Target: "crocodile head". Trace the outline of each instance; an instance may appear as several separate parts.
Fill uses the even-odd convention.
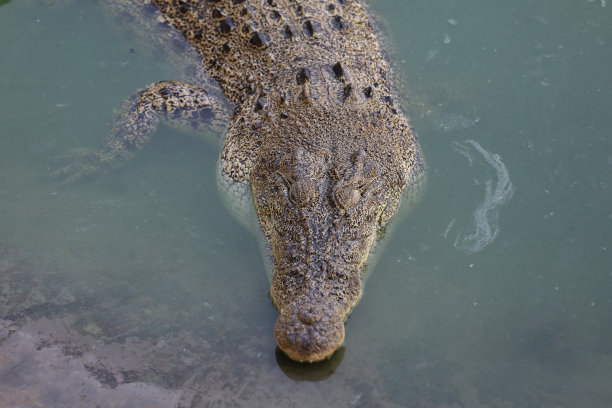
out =
[[[406,184],[406,170],[408,164],[403,146],[395,146],[397,150],[387,152],[379,145],[361,149],[359,144],[323,148],[297,143],[296,147],[278,146],[271,157],[261,158],[255,166],[251,183],[255,206],[271,261],[272,277],[270,295],[280,314],[273,331],[278,345],[292,360],[314,362],[330,357],[345,339],[344,321],[361,296],[365,266],[372,249],[382,235],[387,222],[396,210],[402,191]],[[407,129],[406,141],[412,141],[410,133]]]

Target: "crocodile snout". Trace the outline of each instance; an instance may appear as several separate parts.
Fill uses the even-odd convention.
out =
[[[293,360],[301,362],[317,362],[330,357],[343,343],[345,334],[343,318],[336,313],[326,305],[308,304],[298,304],[282,309],[275,325],[274,334],[279,348]]]

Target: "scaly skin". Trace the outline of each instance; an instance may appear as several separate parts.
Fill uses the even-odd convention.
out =
[[[389,69],[365,10],[357,0],[107,0],[114,9],[178,30],[198,52],[205,70],[218,84],[224,96],[237,107],[232,113],[218,96],[205,90],[204,70],[196,70],[192,83],[174,81],[158,83],[132,96],[120,114],[108,143],[89,157],[61,171],[70,181],[103,169],[129,157],[150,138],[160,117],[198,127],[203,123],[219,128],[231,117],[219,165],[218,181],[236,213],[244,218],[255,212],[262,232],[264,252],[272,273],[270,295],[280,314],[273,331],[279,347],[293,360],[313,362],[328,358],[344,342],[344,321],[361,296],[365,267],[403,196],[414,195],[423,180],[424,166],[419,147],[406,118],[394,104]]]

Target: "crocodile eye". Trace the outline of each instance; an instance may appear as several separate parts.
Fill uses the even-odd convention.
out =
[[[297,207],[302,208],[314,202],[315,196],[315,188],[314,183],[308,180],[300,180],[291,184],[289,191],[289,195],[291,200]]]
[[[336,188],[334,196],[336,204],[345,210],[355,206],[361,198],[361,193],[351,185],[339,186],[341,187]]]
[[[344,180],[339,182],[335,188],[333,197],[336,204],[345,210],[355,206],[360,201],[362,197],[379,176],[379,166],[374,162],[366,159],[366,154],[363,150],[358,152],[353,156],[351,166],[345,171]],[[340,178],[337,169],[332,169],[331,178]]]

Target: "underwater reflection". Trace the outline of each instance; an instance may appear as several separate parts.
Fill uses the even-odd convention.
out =
[[[314,363],[300,363],[292,360],[288,357],[277,347],[275,352],[277,364],[286,376],[295,381],[309,381],[313,382],[322,381],[326,379],[332,375],[340,364],[344,356],[345,351],[345,347],[340,347],[329,359]]]

